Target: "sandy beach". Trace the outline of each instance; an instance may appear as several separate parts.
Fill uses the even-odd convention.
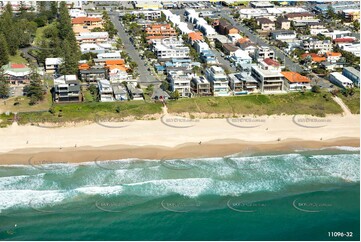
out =
[[[35,160],[41,160],[51,162],[78,162],[129,158],[152,159],[182,158],[189,157],[206,157],[223,156],[241,152],[245,154],[267,151],[297,150],[298,149],[337,146],[360,146],[360,115],[334,115],[323,118],[300,115],[294,116],[266,116],[220,119],[189,119],[167,115],[157,120],[137,120],[133,122],[106,123],[96,122],[89,124],[68,125],[64,128],[46,124],[39,126],[20,126],[15,123],[11,126],[0,130],[0,164],[26,164]]]

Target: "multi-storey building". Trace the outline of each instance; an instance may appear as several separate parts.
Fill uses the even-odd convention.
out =
[[[228,78],[223,68],[218,66],[212,66],[208,68],[207,68],[205,72],[207,80],[210,82],[212,91],[214,96],[227,96],[231,95],[229,93]]]

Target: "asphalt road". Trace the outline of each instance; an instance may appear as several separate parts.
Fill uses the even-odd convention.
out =
[[[122,40],[125,50],[129,55],[133,61],[137,63],[138,67],[137,68],[139,75],[139,82],[142,84],[156,84],[161,82],[155,78],[155,77],[151,75],[151,72],[147,70],[148,66],[146,65],[145,60],[142,60],[140,56],[138,51],[130,41],[129,39],[130,37],[126,32],[123,25],[120,22],[117,15],[110,14],[110,17],[115,26],[118,31],[118,35]]]

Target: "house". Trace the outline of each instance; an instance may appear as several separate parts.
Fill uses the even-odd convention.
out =
[[[252,76],[251,76],[250,72],[242,72],[238,73],[234,73],[229,75],[229,84],[231,89],[233,93],[233,95],[241,95],[253,93],[257,92],[258,88],[258,83],[256,79]]]
[[[267,18],[257,18],[256,21],[257,25],[260,26],[261,30],[265,31],[269,31],[274,30],[276,29],[275,24],[273,21]]]
[[[159,87],[154,87],[153,92],[151,98],[153,100],[167,100],[171,97],[170,96],[167,92],[163,90]]]
[[[91,52],[94,53],[104,53],[111,50],[113,48],[111,44],[91,44],[85,43],[80,45],[80,49],[82,54]]]
[[[338,44],[339,48],[345,51],[350,52],[355,55],[355,56],[360,57],[360,51],[361,47],[360,42],[357,42],[353,43],[346,43]]]
[[[84,69],[79,69],[79,77],[81,81],[89,83],[95,83],[99,81],[100,80],[107,79],[108,77],[108,72],[104,67],[100,66],[94,66]]]
[[[305,53],[300,56],[301,60],[305,60],[306,58],[310,58],[313,63],[319,63],[325,61],[326,61],[326,57],[318,55],[319,54],[311,53]]]
[[[113,90],[109,80],[103,79],[98,81],[99,99],[100,102],[110,102],[114,101],[113,94]]]
[[[179,92],[180,97],[191,97],[191,89],[190,82],[194,75],[192,74],[187,73],[182,70],[173,70],[168,72],[168,74],[167,78],[170,84],[170,89],[171,87],[172,92],[177,91]]]
[[[360,71],[359,71],[352,67],[345,67],[342,72],[342,76],[343,75],[349,79],[354,83],[354,86],[360,87]]]
[[[2,66],[1,68],[6,79],[7,80],[8,80],[10,84],[15,84],[17,85],[22,84],[26,84],[30,83],[30,76],[32,72],[31,68],[24,64],[9,63],[9,64]],[[43,74],[41,70],[37,68],[37,73],[42,75]]]
[[[111,84],[113,91],[115,100],[122,101],[128,100],[128,94],[127,89],[122,85],[124,84],[117,83],[113,83],[115,84]]]
[[[297,36],[295,31],[291,30],[276,30],[271,32],[271,36],[274,40],[287,41],[291,41],[295,40]]]
[[[218,19],[220,20],[215,20],[213,23],[213,25],[217,30],[220,34],[224,35],[233,34],[238,34],[239,32],[239,30],[228,22],[227,20],[223,19]]]
[[[290,21],[301,20],[315,19],[315,14],[308,12],[301,12],[299,13],[288,13],[284,15],[285,18]]]
[[[97,58],[100,59],[121,59],[121,56],[120,51],[116,51],[116,52],[105,53],[101,53],[97,54]]]
[[[188,34],[188,39],[191,44],[192,45],[193,45],[195,41],[202,41],[204,40],[203,35],[200,31],[195,31],[197,32],[192,32]]]
[[[320,63],[321,67],[322,68],[326,70],[332,71],[336,69],[341,69],[348,63],[344,62],[339,62],[341,61],[335,62],[331,62],[325,61]]]
[[[347,38],[339,38],[333,39],[333,43],[336,44],[348,43],[352,43],[356,41],[356,38],[354,37],[351,37]]]
[[[206,63],[207,65],[218,64],[218,60],[217,60],[216,56],[212,50],[203,50],[200,54],[200,58],[202,62]]]
[[[79,35],[80,33],[87,32],[91,32],[92,29],[97,28],[103,28],[103,26],[102,19],[100,18],[81,17],[80,17],[76,18],[74,18],[71,20],[72,24],[73,32],[74,30],[75,35]]]
[[[243,37],[239,34],[229,34],[228,37],[229,41],[230,40],[232,44],[236,45],[236,44],[240,38],[241,40],[242,38]]]
[[[88,43],[90,44],[105,43],[109,40],[109,36],[108,32],[86,32],[84,33],[79,33],[79,34],[76,38],[78,44]]]
[[[339,38],[347,38],[352,37],[352,32],[347,30],[345,31],[335,30],[331,32],[325,32],[321,34],[326,37],[330,37],[333,40]]]
[[[257,80],[259,87],[260,91],[263,93],[279,93],[284,91],[284,77],[281,73],[281,70],[280,65],[278,62],[268,58],[264,60],[259,62],[260,63],[256,66],[252,66],[251,73],[252,76]]]
[[[283,17],[278,17],[280,18],[277,18],[275,25],[277,29],[288,30],[290,29],[291,25],[291,21]]]
[[[175,29],[169,24],[152,24],[154,25],[149,25],[149,26],[145,28],[146,38],[147,40],[162,39],[170,37],[177,36],[177,33]]]
[[[205,70],[206,77],[209,82],[210,82],[212,91],[214,96],[227,96],[231,95],[229,93],[228,78],[223,68],[218,66],[211,66]]]
[[[287,91],[291,91],[310,90],[311,88],[311,84],[310,86],[311,81],[309,78],[298,73],[296,72],[289,71],[285,72],[281,72],[281,73],[284,77],[285,83],[284,81],[285,87],[285,88]]]
[[[127,88],[130,99],[135,100],[144,100],[144,97],[143,90],[139,88],[137,88],[132,84],[128,83],[130,84],[127,84]]]
[[[331,63],[339,61],[342,56],[342,54],[338,52],[326,52],[326,54],[325,54],[327,62],[333,62]]]
[[[208,80],[203,76],[194,76],[191,81],[191,86],[192,92],[199,96],[207,96],[212,95],[210,84]]]
[[[248,52],[241,49],[239,49],[232,53],[229,59],[229,60],[235,64],[235,66],[241,66],[246,69],[251,66],[252,62],[252,58],[249,56]]]
[[[245,42],[237,45],[241,48],[239,49],[241,49],[248,52],[249,55],[253,55],[258,48],[256,44],[252,42],[248,41],[249,42]]]
[[[87,17],[87,13],[85,11],[78,9],[70,9],[69,12],[70,17],[73,18],[83,17]]]
[[[53,74],[58,72],[60,66],[63,60],[62,58],[46,58],[45,61],[45,72],[49,74]]]
[[[193,45],[194,49],[198,52],[196,53],[200,53],[205,50],[209,50],[210,49],[209,45],[205,42],[201,40],[197,40],[193,42]]]
[[[222,46],[223,53],[226,55],[231,55],[237,51],[238,49],[239,51],[239,47],[236,46],[230,43],[224,43]]]
[[[255,61],[261,61],[265,59],[275,59],[275,53],[270,47],[266,46],[260,46],[255,50],[254,57]]]
[[[56,102],[80,102],[82,97],[81,92],[80,82],[77,79],[76,75],[64,75],[54,79],[54,85],[53,100]]]
[[[331,83],[333,83],[338,86],[342,88],[350,88],[354,87],[354,84],[350,79],[338,72],[332,72],[331,74],[330,72],[329,79]]]

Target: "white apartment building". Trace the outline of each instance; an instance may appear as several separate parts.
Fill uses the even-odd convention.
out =
[[[170,71],[167,78],[170,84],[170,87],[173,92],[177,90],[180,96],[181,97],[191,97],[191,81],[194,76],[193,74],[187,74],[183,72],[185,71],[179,70],[173,70],[175,71]]]
[[[210,48],[206,42],[198,40],[197,40],[195,41],[194,42],[193,47],[196,49],[197,53],[200,53],[205,50],[210,50]]]
[[[99,80],[98,82],[98,86],[100,98],[100,102],[110,102],[114,101],[113,92],[112,85],[111,87],[110,81],[109,81],[105,79],[103,80]]]
[[[223,68],[218,66],[211,66],[205,70],[206,77],[209,82],[210,82],[212,91],[214,96],[229,96],[230,94],[230,90],[228,84],[228,78]]]
[[[324,54],[324,53],[332,51],[333,48],[332,43],[330,40],[323,40],[309,39],[301,42],[301,48],[305,50],[305,51],[309,51],[313,49],[319,49],[319,54]]]
[[[175,58],[188,58],[189,56],[190,51],[188,47],[184,46],[182,39],[170,38],[168,39],[163,39],[162,41],[158,41],[154,43],[152,48],[158,59],[163,60],[165,60]]]
[[[329,78],[330,82],[335,84],[343,88],[349,88],[354,86],[354,83],[348,78],[343,75],[339,72],[331,72]]]
[[[355,55],[355,56],[360,57],[360,51],[361,47],[360,43],[345,43],[341,44],[338,44],[338,45],[341,49],[345,51],[350,52]]]
[[[275,59],[275,53],[270,47],[266,46],[260,46],[255,50],[254,57],[257,62],[258,60],[258,62],[268,58],[273,59]]]
[[[283,76],[281,73],[281,69],[279,64],[277,65],[273,60],[269,59],[266,59],[268,60],[262,61],[256,66],[252,66],[251,71],[251,75],[257,80],[259,84],[259,88],[262,93],[279,93],[284,91],[284,83]]]

